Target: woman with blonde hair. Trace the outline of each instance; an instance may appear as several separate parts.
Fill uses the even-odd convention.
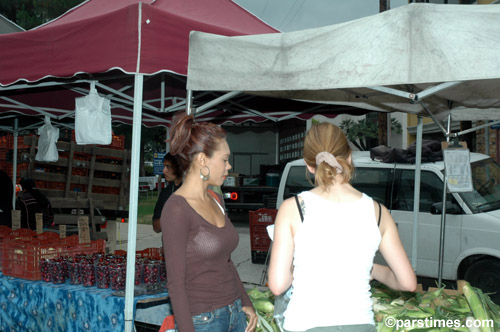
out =
[[[231,253],[236,249],[238,242],[238,233],[228,218],[221,196],[208,190],[208,186],[221,186],[231,167],[229,163],[230,151],[224,130],[215,124],[195,121],[193,116],[183,115],[175,117],[171,131],[171,154],[177,158],[180,168],[186,172],[182,186],[172,194],[164,206],[161,215],[161,225],[168,278],[167,285],[177,326],[180,332],[253,332],[257,324],[257,317],[231,258]]]
[[[310,332],[329,331],[349,331],[356,332],[375,331],[369,281],[375,279],[397,290],[414,291],[416,287],[416,277],[400,240],[395,222],[386,208],[351,186],[350,180],[354,172],[351,149],[344,134],[338,127],[328,123],[312,125],[306,136],[303,151],[307,170],[314,175],[315,187],[283,202],[276,217],[273,246],[269,270],[269,287],[275,295],[283,294],[292,284],[293,293],[284,315],[284,327],[286,331],[305,331]],[[381,252],[388,266],[372,264],[377,249]]]

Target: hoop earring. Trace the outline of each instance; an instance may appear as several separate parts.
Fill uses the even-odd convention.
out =
[[[204,181],[208,181],[210,178],[210,168],[209,170],[208,166],[206,166],[201,169],[200,170],[200,178]],[[205,176],[202,171],[205,167],[208,171],[208,172]]]

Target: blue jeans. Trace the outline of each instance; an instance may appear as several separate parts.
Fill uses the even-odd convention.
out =
[[[234,303],[212,311],[193,316],[192,317],[195,329],[196,332],[244,332],[247,325],[245,313],[242,310],[241,300],[237,299]]]

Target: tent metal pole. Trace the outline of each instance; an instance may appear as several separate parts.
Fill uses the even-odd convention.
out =
[[[191,115],[192,111],[192,99],[193,93],[192,95],[192,90],[187,90],[186,103],[186,111],[187,115]]]
[[[54,119],[56,118],[56,116],[45,111],[39,108],[30,106],[30,105],[25,104],[18,101],[10,98],[8,97],[0,97],[0,99],[2,99],[10,102],[14,104],[34,111],[42,115],[44,115]]]
[[[435,124],[439,127],[444,135],[447,136],[448,134],[446,130],[441,124],[438,120],[434,115],[427,107],[422,101],[419,101],[420,104],[433,120]]]
[[[279,119],[279,121],[282,121],[287,120],[293,118],[298,115],[310,112],[312,112],[318,109],[320,109],[325,106],[323,105],[320,105],[309,108],[303,111],[291,113],[291,114],[284,116]]]
[[[488,120],[487,121],[488,125],[485,129],[484,135],[485,143],[485,154],[488,155],[489,155],[490,140],[489,139],[489,128],[490,124]]]
[[[241,91],[231,91],[201,106],[196,108],[196,111],[199,112],[203,111],[221,103],[234,97],[242,93]]]
[[[114,94],[115,95],[122,97],[124,100],[128,100],[127,103],[135,104],[135,98],[132,97],[118,90],[109,87],[101,83],[97,82],[96,85],[104,90],[108,91]],[[143,107],[153,111],[159,112],[158,108],[143,102]],[[119,99],[113,96],[107,98],[111,99]]]
[[[14,121],[13,135],[14,139],[13,154],[13,179],[12,177],[13,183],[13,197],[12,199],[13,207],[15,210],[16,190],[17,169],[18,155],[18,137],[19,127],[18,118],[15,118]]]
[[[412,243],[412,266],[415,272],[417,269],[418,237],[418,219],[419,213],[420,193],[421,171],[422,140],[423,127],[423,123],[422,116],[418,116],[417,128],[416,147],[415,169],[414,190],[413,224]]]
[[[139,191],[138,185],[139,181],[139,172],[141,129],[142,110],[143,88],[143,74],[135,74],[134,91],[134,111],[133,115],[132,142],[130,177],[129,211],[128,226],[127,262],[125,296],[125,308],[124,312],[125,324],[125,332],[133,332],[134,291],[135,261],[137,230],[138,195]]]
[[[368,87],[369,89],[385,93],[392,95],[398,96],[406,99],[415,100],[416,96],[416,94],[387,87],[383,86],[377,86],[373,87]]]
[[[485,128],[488,128],[493,125],[500,124],[500,120],[492,122],[488,122],[482,125],[459,132],[454,135],[459,136]]]
[[[451,88],[462,83],[461,81],[456,81],[452,82],[446,82],[429,88],[425,90],[418,93],[416,98],[417,100],[421,100],[425,98],[435,94],[435,93],[440,92],[446,89]]]
[[[446,166],[444,169],[443,185],[442,208],[440,228],[440,237],[439,250],[438,273],[438,287],[441,287],[442,283],[442,277],[444,261],[444,244],[445,238],[446,216],[446,209],[447,187],[447,181]],[[451,123],[451,113],[448,116],[448,125],[446,138],[448,143],[450,141]]]
[[[160,112],[164,112],[165,104],[165,82],[164,75],[162,75],[161,80],[161,101]]]
[[[29,84],[23,84],[4,86],[0,86],[0,91],[16,90],[21,89],[40,88],[40,87],[61,86],[75,84],[85,83],[89,83],[91,81],[87,80],[76,80],[78,81],[68,82],[49,82],[39,83],[35,85]]]

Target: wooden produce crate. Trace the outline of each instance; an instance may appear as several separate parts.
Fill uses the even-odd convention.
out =
[[[78,145],[74,142],[57,141],[57,146],[60,158],[55,162],[41,162],[35,160],[38,141],[38,136],[25,136],[23,140],[25,146],[29,146],[29,161],[27,169],[20,172],[23,177],[27,176],[33,178],[41,192],[47,196],[56,212],[55,219],[55,224],[77,225],[79,216],[88,216],[93,236],[97,233],[96,225],[100,225],[107,219],[115,219],[125,214],[128,210],[129,188],[130,151],[121,149],[122,143],[116,144],[113,148],[94,145]],[[93,216],[96,209],[100,211],[105,218]],[[83,210],[86,211],[79,215],[75,215],[74,211],[79,212]]]

